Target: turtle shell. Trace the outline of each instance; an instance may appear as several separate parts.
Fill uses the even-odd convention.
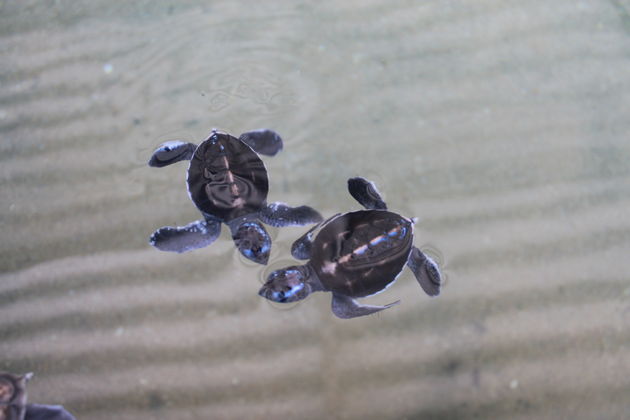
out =
[[[211,136],[199,145],[194,153],[190,163],[187,180],[188,190],[191,198],[200,211],[212,215],[225,222],[252,213],[258,212],[265,203],[268,191],[268,180],[266,168],[257,154],[247,145],[229,134],[217,132],[213,132]]]
[[[413,225],[411,221],[395,213],[382,210],[364,210],[340,215],[333,219],[323,227],[314,240],[311,255],[311,264],[324,287],[328,290],[352,297],[364,297],[380,292],[393,282],[404,267],[412,247],[413,235]]]

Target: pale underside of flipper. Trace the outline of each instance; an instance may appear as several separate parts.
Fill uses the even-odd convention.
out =
[[[437,296],[440,294],[441,284],[442,283],[441,276],[438,266],[433,260],[417,248],[414,246],[409,256],[407,263],[423,290],[430,296]]]
[[[333,292],[332,303],[331,305],[332,311],[337,317],[344,319],[354,318],[371,314],[384,310],[400,303],[399,300],[383,306],[365,305],[360,304],[353,298]]]
[[[269,156],[273,156],[283,149],[283,142],[279,134],[272,130],[264,129],[260,129],[243,133],[238,139],[252,148],[255,152]]]
[[[269,204],[262,209],[261,210],[259,216],[260,220],[269,225],[277,227],[292,226],[300,226],[319,222],[323,220],[322,216],[314,209],[308,206],[291,207],[283,203],[276,202]]]
[[[219,236],[221,228],[221,222],[214,220],[199,220],[182,227],[173,227],[169,226],[163,227],[155,231],[151,236],[149,242],[151,245],[163,251],[182,253],[207,246],[214,242]]]

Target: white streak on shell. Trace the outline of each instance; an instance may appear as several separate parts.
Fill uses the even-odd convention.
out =
[[[333,275],[335,274],[337,266],[337,263],[328,261],[326,261],[323,266],[322,268],[322,272]]]

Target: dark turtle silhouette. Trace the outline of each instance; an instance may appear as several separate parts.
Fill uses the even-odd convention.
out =
[[[150,244],[163,251],[184,252],[210,245],[219,236],[222,222],[229,226],[237,248],[247,258],[257,263],[266,264],[271,250],[271,239],[260,221],[276,227],[314,223],[321,221],[322,217],[317,211],[308,206],[290,207],[283,203],[267,204],[268,180],[266,168],[257,153],[272,156],[282,149],[282,139],[276,132],[264,129],[244,133],[238,139],[215,129],[208,138],[199,145],[177,141],[166,142],[156,149],[148,164],[153,167],[163,167],[182,160],[190,160],[187,179],[187,185],[190,198],[205,218],[181,227],[166,226],[155,231],[150,238]]]
[[[259,292],[261,296],[276,302],[292,302],[306,298],[312,291],[332,291],[332,312],[339,318],[351,318],[366,315],[386,309],[400,302],[399,301],[383,306],[360,305],[354,298],[366,297],[380,292],[393,283],[406,264],[411,269],[420,285],[429,296],[436,296],[440,293],[441,277],[437,264],[413,245],[413,220],[388,211],[374,184],[366,179],[357,177],[348,180],[348,188],[351,195],[368,210],[358,211],[335,215],[311,229],[292,245],[292,255],[299,259],[311,259],[306,265],[288,267],[272,272]]]

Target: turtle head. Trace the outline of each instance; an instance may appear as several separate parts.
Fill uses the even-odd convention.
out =
[[[308,280],[308,274],[303,266],[291,266],[273,272],[269,275],[265,283],[259,291],[259,295],[274,302],[287,303],[305,299],[313,290]]]
[[[33,377],[33,373],[27,373],[23,375],[16,375],[5,372],[0,372],[0,405],[11,405],[24,407],[26,404],[27,396],[26,383]],[[0,409],[0,414],[4,413]]]
[[[271,247],[271,238],[264,228],[260,223],[253,221],[249,221],[240,224],[233,232],[233,239],[238,249],[245,258],[260,264],[266,264],[269,258]]]

